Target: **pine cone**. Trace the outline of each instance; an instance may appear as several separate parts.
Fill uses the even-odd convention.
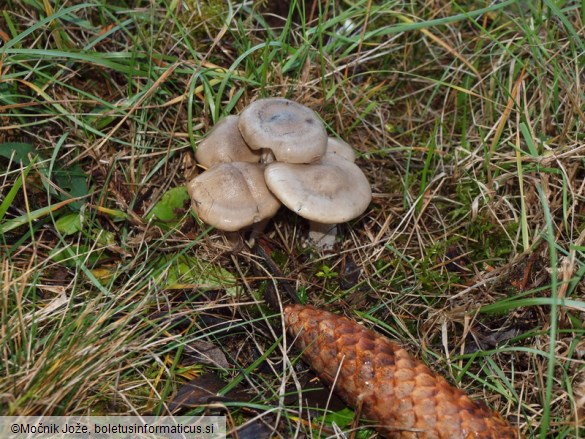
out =
[[[451,385],[442,377],[435,374],[425,364],[413,357],[403,348],[385,337],[346,318],[310,306],[292,305],[284,309],[284,320],[290,332],[296,337],[297,346],[302,350],[305,361],[329,384],[335,383],[334,389],[350,406],[361,407],[361,416],[373,421],[377,430],[386,437],[427,439],[436,438],[521,438],[519,432],[482,402],[472,400],[461,390]]]

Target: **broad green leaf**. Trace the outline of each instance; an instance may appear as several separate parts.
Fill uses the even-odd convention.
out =
[[[58,231],[64,235],[70,235],[79,232],[82,228],[82,220],[80,212],[75,212],[62,216],[55,221],[55,226]]]
[[[335,424],[343,430],[349,428],[355,416],[354,411],[347,407],[346,407],[336,412],[331,412],[314,420],[318,424],[322,422],[330,426]],[[363,439],[371,437],[373,433],[373,430],[367,429],[360,429],[357,433],[356,437],[359,439]]]
[[[6,196],[0,205],[0,223],[3,219],[8,209],[12,204],[18,192],[22,186],[23,182],[26,178],[32,167],[32,163],[28,163],[21,175],[19,175]]]
[[[52,171],[52,175],[48,175],[50,171],[45,165],[39,163],[34,169],[47,178],[53,180],[57,186],[70,195],[79,198],[86,196],[89,191],[87,183],[87,176],[83,171],[81,167],[77,164],[69,168],[62,168],[55,164]],[[27,143],[9,142],[0,144],[0,156],[10,159],[27,167],[39,157],[33,145]],[[61,202],[71,198],[60,191],[56,191],[50,184],[46,183],[45,186],[49,193],[56,195]],[[78,211],[82,205],[82,201],[74,201],[68,206]]]
[[[161,284],[165,289],[175,289],[194,288],[202,290],[225,290],[228,295],[233,296],[237,296],[237,281],[234,275],[227,270],[217,265],[186,255],[182,255],[174,258],[162,256],[156,261],[155,266],[154,276]]]
[[[29,154],[35,152],[35,148],[30,144],[27,143],[11,142],[0,144],[0,156],[10,159],[12,158],[16,163],[21,163],[26,166],[30,163]]]
[[[53,173],[53,177],[59,187],[74,197],[81,198],[87,195],[89,191],[87,183],[87,176],[78,164],[66,169],[60,168],[54,168]],[[80,209],[82,205],[81,201],[75,202],[70,206],[76,209]],[[59,198],[63,200],[68,198],[59,193]]]
[[[96,250],[85,244],[73,244],[66,247],[62,247],[54,249],[49,253],[49,257],[54,261],[62,264],[68,267],[75,267],[79,265],[83,265],[87,267],[94,267],[103,257],[107,257],[104,249],[102,248]]]
[[[342,429],[348,427],[351,423],[355,415],[353,410],[346,407],[336,412],[331,412],[323,416],[319,417],[316,421],[324,421],[327,425],[331,425],[334,423]]]
[[[112,232],[101,229],[93,229],[93,235],[98,245],[103,246],[108,246],[116,244],[116,234]]]
[[[176,221],[182,217],[185,213],[187,204],[189,197],[186,187],[182,186],[173,188],[167,191],[148,214],[146,219],[155,218],[164,222],[169,222]]]
[[[54,212],[71,203],[76,201],[77,199],[73,198],[68,200],[64,201],[32,211],[26,214],[13,219],[8,220],[0,223],[0,233],[6,233],[28,223],[41,218],[47,215],[52,212]]]
[[[100,105],[90,112],[84,119],[85,123],[90,125],[97,129],[102,130],[113,122],[120,115],[114,113],[114,109],[110,106]]]

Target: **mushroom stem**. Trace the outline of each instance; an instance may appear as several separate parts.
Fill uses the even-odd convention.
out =
[[[237,253],[241,250],[243,246],[243,242],[242,235],[240,231],[236,231],[232,232],[225,231],[222,233],[229,248],[228,252]]]
[[[275,162],[275,157],[273,153],[270,149],[266,148],[262,148],[261,151],[261,156],[260,163],[267,165],[268,164]]]
[[[309,221],[309,241],[316,247],[321,250],[331,250],[334,246],[336,240],[337,230],[337,224],[329,224],[321,223],[314,221]]]
[[[251,226],[251,230],[247,242],[250,248],[254,247],[255,242],[258,237],[262,234],[271,218],[269,217],[255,223]]]

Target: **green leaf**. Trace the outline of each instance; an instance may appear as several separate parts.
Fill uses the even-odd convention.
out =
[[[32,163],[28,163],[21,175],[19,175],[6,196],[0,205],[0,223],[3,219],[8,209],[12,204],[18,192],[22,186],[23,182],[26,178],[32,167]],[[34,156],[33,161],[34,163]]]
[[[195,257],[184,255],[176,257],[161,256],[155,263],[155,270],[153,275],[162,286],[167,289],[173,289],[196,288],[203,291],[212,290],[225,290],[227,294],[233,297],[237,295],[237,281],[234,275],[227,270],[219,266],[205,261],[201,261]]]
[[[185,186],[169,189],[156,204],[148,214],[147,219],[155,218],[160,221],[165,222],[171,222],[176,221],[182,217],[185,214],[187,202],[190,198]]]
[[[96,250],[89,246],[84,244],[74,244],[66,247],[55,248],[49,253],[49,257],[54,261],[62,264],[65,266],[73,268],[79,265],[83,265],[90,268],[99,263],[102,258],[107,257],[106,251],[102,249]]]
[[[44,217],[52,212],[56,212],[63,207],[78,200],[74,198],[64,201],[35,210],[15,218],[0,223],[0,234],[6,233],[19,227],[26,224],[32,224],[33,221]]]
[[[101,229],[94,229],[93,234],[95,235],[95,239],[98,245],[106,247],[111,246],[116,244],[116,234],[112,232]]]
[[[55,223],[56,229],[64,235],[71,235],[78,232],[82,229],[82,220],[80,212],[75,212],[63,216],[58,219]]]
[[[325,415],[315,419],[316,423],[320,423],[322,422],[329,426],[333,425],[334,423],[343,430],[349,428],[355,416],[354,411],[347,407],[346,407],[336,412],[331,412]],[[357,433],[357,439],[365,439],[371,437],[374,431],[368,428],[369,429],[360,429]]]
[[[324,421],[327,425],[331,425],[334,423],[342,429],[348,427],[351,423],[355,415],[353,410],[349,409],[350,408],[346,407],[336,412],[331,412],[324,416],[317,419],[320,421]]]
[[[27,143],[11,142],[0,144],[0,156],[4,157],[8,159],[12,159],[16,162],[21,163],[26,166],[30,163],[29,154],[31,153],[35,153],[35,148],[30,144]]]
[[[79,164],[73,166],[68,168],[61,168],[55,163],[52,172],[52,176],[57,186],[70,195],[75,198],[82,198],[88,194],[87,176],[83,171]],[[14,161],[20,163],[24,166],[28,166],[36,160],[39,155],[33,146],[27,143],[11,142],[0,144],[0,156]],[[56,191],[50,184],[46,183],[45,186],[49,193],[56,195],[60,202],[71,198],[60,191]],[[34,169],[48,179],[52,179],[45,164],[40,164]],[[82,201],[74,201],[69,204],[69,208],[76,210],[80,209],[82,205]]]
[[[59,168],[54,169],[53,174],[58,186],[71,195],[76,198],[83,198],[88,194],[89,190],[87,183],[87,176],[83,171],[80,166],[76,164],[70,168],[65,169]],[[82,205],[81,200],[76,202],[72,203],[71,208],[80,209]],[[69,197],[63,196],[58,197],[63,200],[67,199]]]
[[[113,108],[110,106],[101,105],[96,108],[89,113],[84,119],[85,123],[90,125],[99,130],[102,130],[113,122],[119,116],[113,113]]]

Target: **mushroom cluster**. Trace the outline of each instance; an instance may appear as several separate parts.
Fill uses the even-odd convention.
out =
[[[336,138],[328,137],[324,124],[312,110],[298,103],[282,98],[258,99],[243,110],[239,116],[229,116],[221,120],[201,143],[196,152],[196,159],[206,170],[188,183],[188,191],[193,202],[193,208],[202,221],[226,232],[236,232],[251,226],[258,230],[276,213],[282,203],[291,210],[310,221],[310,239],[321,248],[331,248],[335,242],[336,224],[354,219],[365,211],[371,199],[371,188],[364,174],[355,163],[355,154],[350,145]]]

